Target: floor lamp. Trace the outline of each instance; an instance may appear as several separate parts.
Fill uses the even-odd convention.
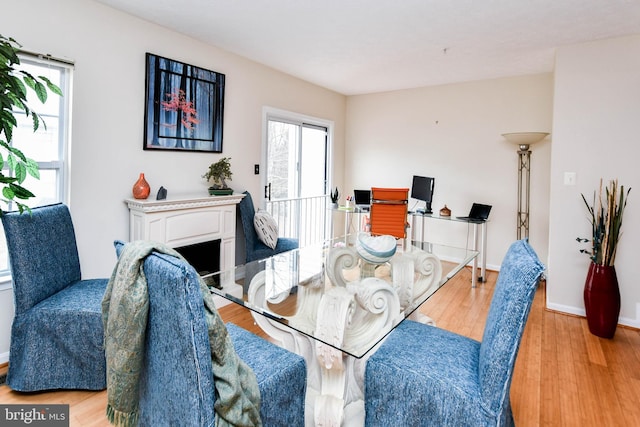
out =
[[[517,239],[519,240],[524,237],[529,238],[529,216],[530,194],[530,159],[531,153],[529,146],[540,141],[550,134],[543,132],[518,132],[516,133],[506,133],[502,135],[507,141],[518,145],[518,201],[517,224]]]

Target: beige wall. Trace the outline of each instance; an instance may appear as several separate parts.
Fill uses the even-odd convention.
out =
[[[554,126],[551,169],[549,267],[547,302],[550,308],[584,315],[583,300],[583,289],[589,261],[587,256],[578,252],[580,246],[575,237],[590,237],[590,226],[585,206],[579,194],[583,193],[589,200],[599,185],[600,177],[606,180],[618,178],[620,183],[632,188],[622,228],[623,236],[618,247],[616,266],[622,301],[620,323],[640,327],[640,289],[634,265],[637,261],[637,243],[640,239],[640,170],[638,167],[640,108],[640,35],[566,47],[558,49],[555,76]],[[575,186],[563,186],[563,172],[576,172],[578,181]]]
[[[71,162],[70,205],[77,234],[83,277],[108,277],[115,261],[112,242],[116,239],[128,239],[128,211],[122,199],[130,196],[132,186],[141,171],[151,184],[152,198],[162,184],[172,194],[206,191],[207,185],[201,177],[211,163],[223,156],[232,157],[233,188],[239,191],[247,190],[260,194],[260,175],[253,175],[253,165],[261,162],[262,108],[268,106],[333,121],[335,125],[333,142],[334,180],[341,183],[346,100],[343,96],[160,27],[86,0],[8,0],[0,15],[0,27],[3,35],[15,38],[28,50],[75,60]],[[223,154],[143,151],[144,79],[145,51],[217,71],[226,74]],[[11,289],[0,290],[0,362],[6,361],[9,339],[9,323],[4,315],[13,311]]]
[[[345,191],[375,186],[411,187],[412,175],[435,176],[434,212],[447,205],[455,216],[466,215],[473,201],[493,205],[488,226],[488,265],[497,269],[509,245],[516,237],[517,187],[517,149],[500,135],[506,132],[551,131],[553,96],[553,81],[551,73],[516,77],[349,97],[347,103],[347,122],[345,164]],[[546,140],[532,147],[530,240],[541,258],[546,261],[548,240],[550,141]],[[467,225],[430,220],[427,239],[454,245],[465,245],[469,237]]]

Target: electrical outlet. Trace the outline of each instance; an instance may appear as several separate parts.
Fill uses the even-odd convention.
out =
[[[574,172],[565,172],[564,175],[564,185],[571,186],[577,185],[576,184],[576,173]]]
[[[259,174],[259,164],[255,164],[254,167],[254,174],[257,175]]]

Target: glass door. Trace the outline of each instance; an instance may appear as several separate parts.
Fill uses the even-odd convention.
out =
[[[325,239],[327,235],[327,222],[326,201],[329,185],[329,167],[328,163],[329,143],[329,134],[327,126],[320,125],[290,118],[291,117],[267,116],[266,148],[264,192],[265,205],[278,223],[281,237],[294,237],[301,240],[301,245]]]

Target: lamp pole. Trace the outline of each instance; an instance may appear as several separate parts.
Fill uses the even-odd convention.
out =
[[[519,159],[518,168],[518,200],[517,223],[517,239],[519,240],[523,238],[523,232],[525,237],[529,238],[529,218],[530,196],[530,170],[531,152],[528,144],[520,144],[518,154]]]
[[[518,240],[529,237],[530,190],[530,174],[531,156],[530,145],[540,141],[550,134],[543,132],[520,132],[518,133],[506,133],[502,135],[507,141],[518,145],[518,201],[517,220],[516,227]]]

